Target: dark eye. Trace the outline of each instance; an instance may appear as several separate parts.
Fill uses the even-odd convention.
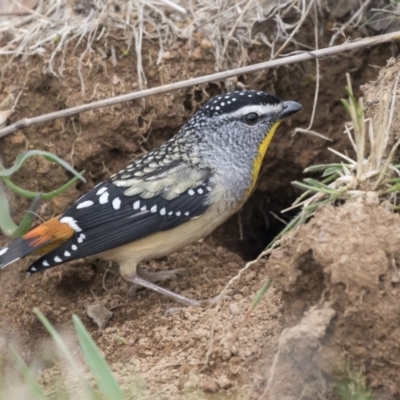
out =
[[[259,119],[259,115],[256,113],[249,113],[244,117],[244,121],[246,124],[251,126],[256,124],[257,123]]]

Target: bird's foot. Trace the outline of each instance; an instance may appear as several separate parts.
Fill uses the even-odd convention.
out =
[[[185,269],[184,268],[180,268],[172,270],[154,272],[138,267],[137,270],[136,274],[147,281],[155,283],[160,282],[162,282],[170,279],[174,280],[178,278],[178,276],[184,273]]]
[[[154,283],[149,281],[138,275],[134,275],[133,277],[129,278],[129,281],[134,284],[129,290],[127,294],[131,295],[135,293],[137,286],[142,286],[162,294],[176,301],[184,304],[187,306],[201,306],[202,302],[184,296],[161,287]]]
[[[180,268],[172,270],[164,271],[159,271],[155,272],[149,271],[143,268],[138,267],[136,271],[136,275],[133,279],[129,278],[128,279],[132,284],[128,291],[128,296],[134,296],[139,288],[143,288],[144,285],[134,282],[135,277],[137,276],[141,278],[149,283],[155,284],[159,282],[163,282],[170,279],[175,281],[181,273],[182,274],[185,270],[184,268]],[[155,286],[159,285],[152,285]]]

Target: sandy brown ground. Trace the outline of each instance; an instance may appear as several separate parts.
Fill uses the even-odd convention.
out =
[[[167,316],[163,313],[175,304],[155,293],[140,290],[134,298],[127,297],[128,286],[113,267],[96,261],[84,260],[31,277],[23,275],[29,259],[0,272],[1,293],[0,328],[4,343],[14,343],[28,362],[49,357],[47,334],[31,312],[37,306],[67,337],[72,333],[71,317],[74,313],[80,316],[111,364],[119,381],[130,394],[139,393],[140,398],[178,398],[296,399],[307,381],[311,391],[304,391],[303,399],[314,399],[321,382],[327,385],[321,393],[330,397],[329,375],[323,368],[324,379],[314,376],[321,368],[308,363],[303,364],[311,374],[309,379],[285,363],[286,352],[276,359],[281,329],[296,325],[310,305],[318,302],[324,287],[324,264],[314,258],[313,245],[306,240],[318,234],[320,228],[317,217],[299,238],[302,248],[290,242],[265,265],[263,261],[252,267],[233,283],[229,296],[218,305],[185,309]],[[210,237],[162,260],[153,261],[143,266],[156,269],[185,268],[186,272],[177,280],[165,283],[166,287],[197,299],[204,299],[217,295],[245,264],[244,258],[254,257],[266,244],[271,227],[276,230],[279,225],[269,212],[278,212],[292,201],[296,195],[289,182],[300,177],[302,169],[313,163],[333,161],[333,157],[326,149],[326,142],[311,136],[290,136],[290,130],[296,126],[307,126],[311,112],[315,85],[315,65],[311,62],[239,78],[241,85],[273,92],[283,98],[301,101],[305,110],[281,128],[268,154],[257,192],[242,211]],[[102,109],[20,131],[0,141],[0,155],[7,166],[22,150],[37,148],[51,151],[70,162],[79,170],[86,170],[87,184],[79,184],[60,197],[44,203],[38,212],[45,220],[61,212],[84,192],[129,162],[131,158],[168,139],[209,96],[219,93],[225,86],[221,83],[186,90]],[[4,71],[0,83],[0,100],[4,99],[11,90],[24,84],[24,90],[11,122],[23,117],[37,115],[135,89],[134,55],[119,59],[116,68],[106,59],[107,66],[84,71],[86,94],[81,95],[76,56],[67,57],[62,80],[42,73],[42,59],[32,59]],[[341,131],[346,115],[339,99],[344,96],[345,72],[352,71],[354,88],[376,77],[378,69],[390,55],[390,46],[382,46],[321,63],[321,88],[314,129],[334,139],[329,145],[343,151],[349,147]],[[181,43],[159,67],[150,63],[159,49],[146,41],[143,52],[149,86],[214,72],[213,56],[200,46],[190,55],[188,43]],[[328,329],[336,314],[347,309],[350,300],[344,283],[339,279],[322,309],[322,317],[315,322],[320,327],[311,345],[307,344],[296,360],[300,366],[313,355],[321,340],[333,341],[332,347],[364,372],[368,366],[349,351],[356,343],[352,340],[341,348]],[[15,178],[17,183],[29,189],[48,191],[69,178],[64,171],[41,160],[31,160]],[[320,217],[329,234],[328,244],[353,225],[339,226],[351,211],[328,209]],[[241,330],[237,331],[256,292],[271,272],[276,278],[277,288],[272,288]],[[101,331],[86,315],[86,307],[100,302],[115,313],[107,327]],[[395,224],[396,216],[388,216],[382,208],[365,206],[365,218],[360,218],[365,233],[385,216],[387,224]],[[363,336],[365,328],[355,322],[349,327],[345,317],[334,321],[347,336],[354,330]],[[10,194],[14,218],[20,218],[28,203]],[[51,365],[43,373],[43,383],[50,388],[59,370]],[[258,48],[251,52],[251,63],[268,59],[268,50]],[[290,268],[297,270],[290,288],[278,274],[287,274]],[[388,393],[399,393],[395,377],[397,365],[393,363],[390,377],[393,387]],[[382,284],[379,273],[373,284],[385,291],[386,274]],[[348,252],[364,255],[365,247],[354,246]],[[268,382],[275,356],[276,363],[272,381]],[[372,368],[366,372],[369,378],[377,376]],[[369,299],[371,307],[382,298]],[[375,386],[386,386],[388,380],[380,381]],[[386,236],[382,231],[382,247]]]

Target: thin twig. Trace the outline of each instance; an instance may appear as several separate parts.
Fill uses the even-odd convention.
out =
[[[312,0],[305,11],[302,15],[295,28],[291,33],[284,43],[273,56],[275,58],[282,52],[291,41],[294,36],[298,31],[303,24],[310,11],[313,4],[314,4],[314,0]]]
[[[366,0],[361,6],[346,23],[342,24],[340,28],[332,37],[329,43],[329,46],[332,46],[335,42],[338,36],[342,34],[343,35],[346,28],[352,24],[354,25],[352,26],[357,26],[359,22],[357,22],[353,24],[353,21],[357,18],[361,18],[365,15],[364,13],[365,9],[370,5],[371,0]]]
[[[316,66],[316,85],[314,95],[313,107],[310,120],[308,127],[304,129],[300,128],[296,128],[294,132],[293,137],[297,132],[308,133],[314,136],[320,137],[331,142],[332,140],[323,135],[311,130],[312,125],[314,124],[314,120],[317,106],[318,102],[319,89],[320,85],[320,67],[319,60],[317,59],[315,60]],[[318,32],[318,18],[316,6],[314,2],[314,16],[315,22],[314,27],[315,49],[319,49]]]
[[[384,13],[392,15],[396,17],[400,17],[400,13],[389,10],[381,9],[371,8],[371,10],[369,11],[373,12]]]
[[[239,75],[255,72],[264,69],[286,65],[317,58],[327,57],[341,52],[348,51],[379,44],[400,39],[400,31],[391,33],[349,42],[336,46],[299,54],[248,66],[203,76],[166,85],[114,97],[82,105],[32,118],[26,118],[18,121],[0,130],[0,138],[8,135],[18,130],[40,123],[53,120],[59,118],[71,116],[83,112],[114,105],[120,103],[176,90],[225,79]]]

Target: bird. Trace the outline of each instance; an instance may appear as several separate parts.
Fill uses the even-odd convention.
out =
[[[166,256],[208,235],[242,207],[254,190],[263,160],[272,139],[282,120],[302,110],[302,105],[295,101],[284,101],[272,94],[255,90],[238,90],[221,94],[206,102],[171,139],[135,159],[124,168],[98,184],[77,200],[63,213],[41,224],[8,245],[0,248],[0,269],[31,254],[40,256],[27,268],[27,274],[37,273],[70,261],[91,256],[118,263],[120,273],[125,280],[158,292],[186,305],[199,306],[200,301],[183,296],[158,285],[157,273],[144,270],[138,266],[142,261]]]

